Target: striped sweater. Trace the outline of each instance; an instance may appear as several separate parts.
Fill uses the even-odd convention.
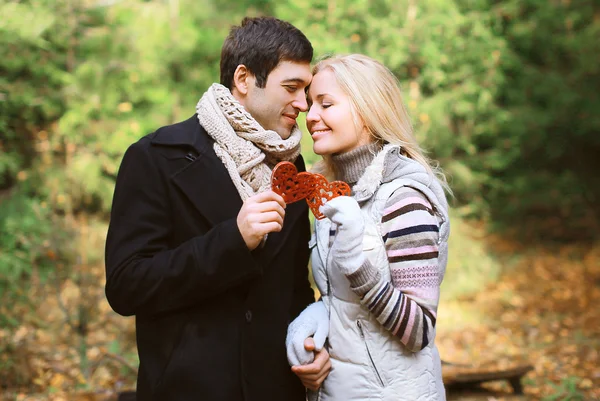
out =
[[[391,281],[383,280],[376,268],[366,261],[359,270],[348,277],[354,292],[361,297],[361,301],[375,316],[377,320],[410,350],[415,352],[421,350],[433,340],[439,297],[439,289],[440,279],[437,266],[438,250],[438,222],[430,203],[422,193],[410,187],[401,187],[387,200],[382,219],[382,233],[391,272]],[[366,283],[364,277],[372,277]],[[334,232],[329,240],[333,241]]]

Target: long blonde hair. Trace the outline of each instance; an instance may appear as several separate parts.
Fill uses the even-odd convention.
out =
[[[430,174],[438,179],[446,190],[450,191],[443,173],[437,164],[432,163],[415,139],[409,115],[404,104],[398,80],[389,69],[379,62],[367,56],[359,54],[331,56],[321,60],[313,68],[313,75],[327,68],[333,72],[337,82],[342,89],[348,96],[352,105],[351,110],[355,125],[359,126],[363,125],[374,140],[399,145],[404,155],[420,163]],[[334,168],[330,157],[324,156],[323,161],[315,165],[315,170],[330,177],[334,174]]]

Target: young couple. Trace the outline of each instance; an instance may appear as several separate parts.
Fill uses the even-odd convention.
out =
[[[117,179],[106,246],[106,296],[113,309],[124,316],[135,315],[140,363],[137,386],[137,400],[291,401],[317,397],[321,400],[445,400],[440,361],[434,342],[439,288],[446,264],[449,227],[443,177],[430,164],[416,142],[395,78],[383,65],[363,55],[329,57],[310,69],[314,50],[304,34],[287,22],[267,17],[244,19],[240,26],[233,27],[222,48],[220,84],[213,84],[197,103],[195,115],[186,121],[162,128],[131,145],[125,154]],[[299,172],[306,170],[300,152],[300,131],[295,121],[300,112],[305,112],[314,152],[324,157],[316,168],[330,179],[344,180],[353,188],[352,195],[333,199],[321,208],[327,218],[317,221],[312,238],[306,202],[287,204],[269,188],[272,168],[280,161],[294,162]],[[316,303],[307,276],[309,255],[316,283],[322,296]]]

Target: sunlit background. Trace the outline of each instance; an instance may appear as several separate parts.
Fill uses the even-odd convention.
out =
[[[437,339],[444,367],[447,385],[463,375],[500,372],[530,365],[534,368],[521,379],[526,396],[511,398],[511,386],[504,380],[484,384],[496,395],[477,398],[451,391],[451,399],[600,400],[600,242],[600,3],[589,0],[263,0],[241,2],[230,0],[0,0],[0,400],[106,400],[134,387],[137,367],[133,320],[112,313],[104,297],[104,242],[116,174],[126,146],[161,126],[190,117],[200,96],[218,77],[219,50],[231,24],[238,24],[243,16],[273,15],[294,23],[312,41],[316,54],[362,52],[378,59],[391,69],[400,81],[419,141],[446,171],[453,191],[450,260],[442,288]],[[309,136],[304,135],[302,151],[309,164],[316,162]]]

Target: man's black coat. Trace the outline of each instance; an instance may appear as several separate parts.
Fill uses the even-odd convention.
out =
[[[111,306],[119,315],[136,315],[136,331],[140,365],[137,387],[137,400],[178,401],[268,401],[305,400],[305,391],[299,380],[291,371],[286,359],[285,340],[287,326],[314,298],[308,280],[308,241],[310,233],[307,204],[303,201],[287,205],[283,231],[269,234],[263,248],[249,252],[237,227],[236,218],[243,203],[224,166],[213,150],[213,142],[194,116],[186,121],[162,128],[129,147],[122,162],[117,179],[106,246],[106,295]],[[299,157],[295,164],[300,172],[304,170],[304,161]]]

